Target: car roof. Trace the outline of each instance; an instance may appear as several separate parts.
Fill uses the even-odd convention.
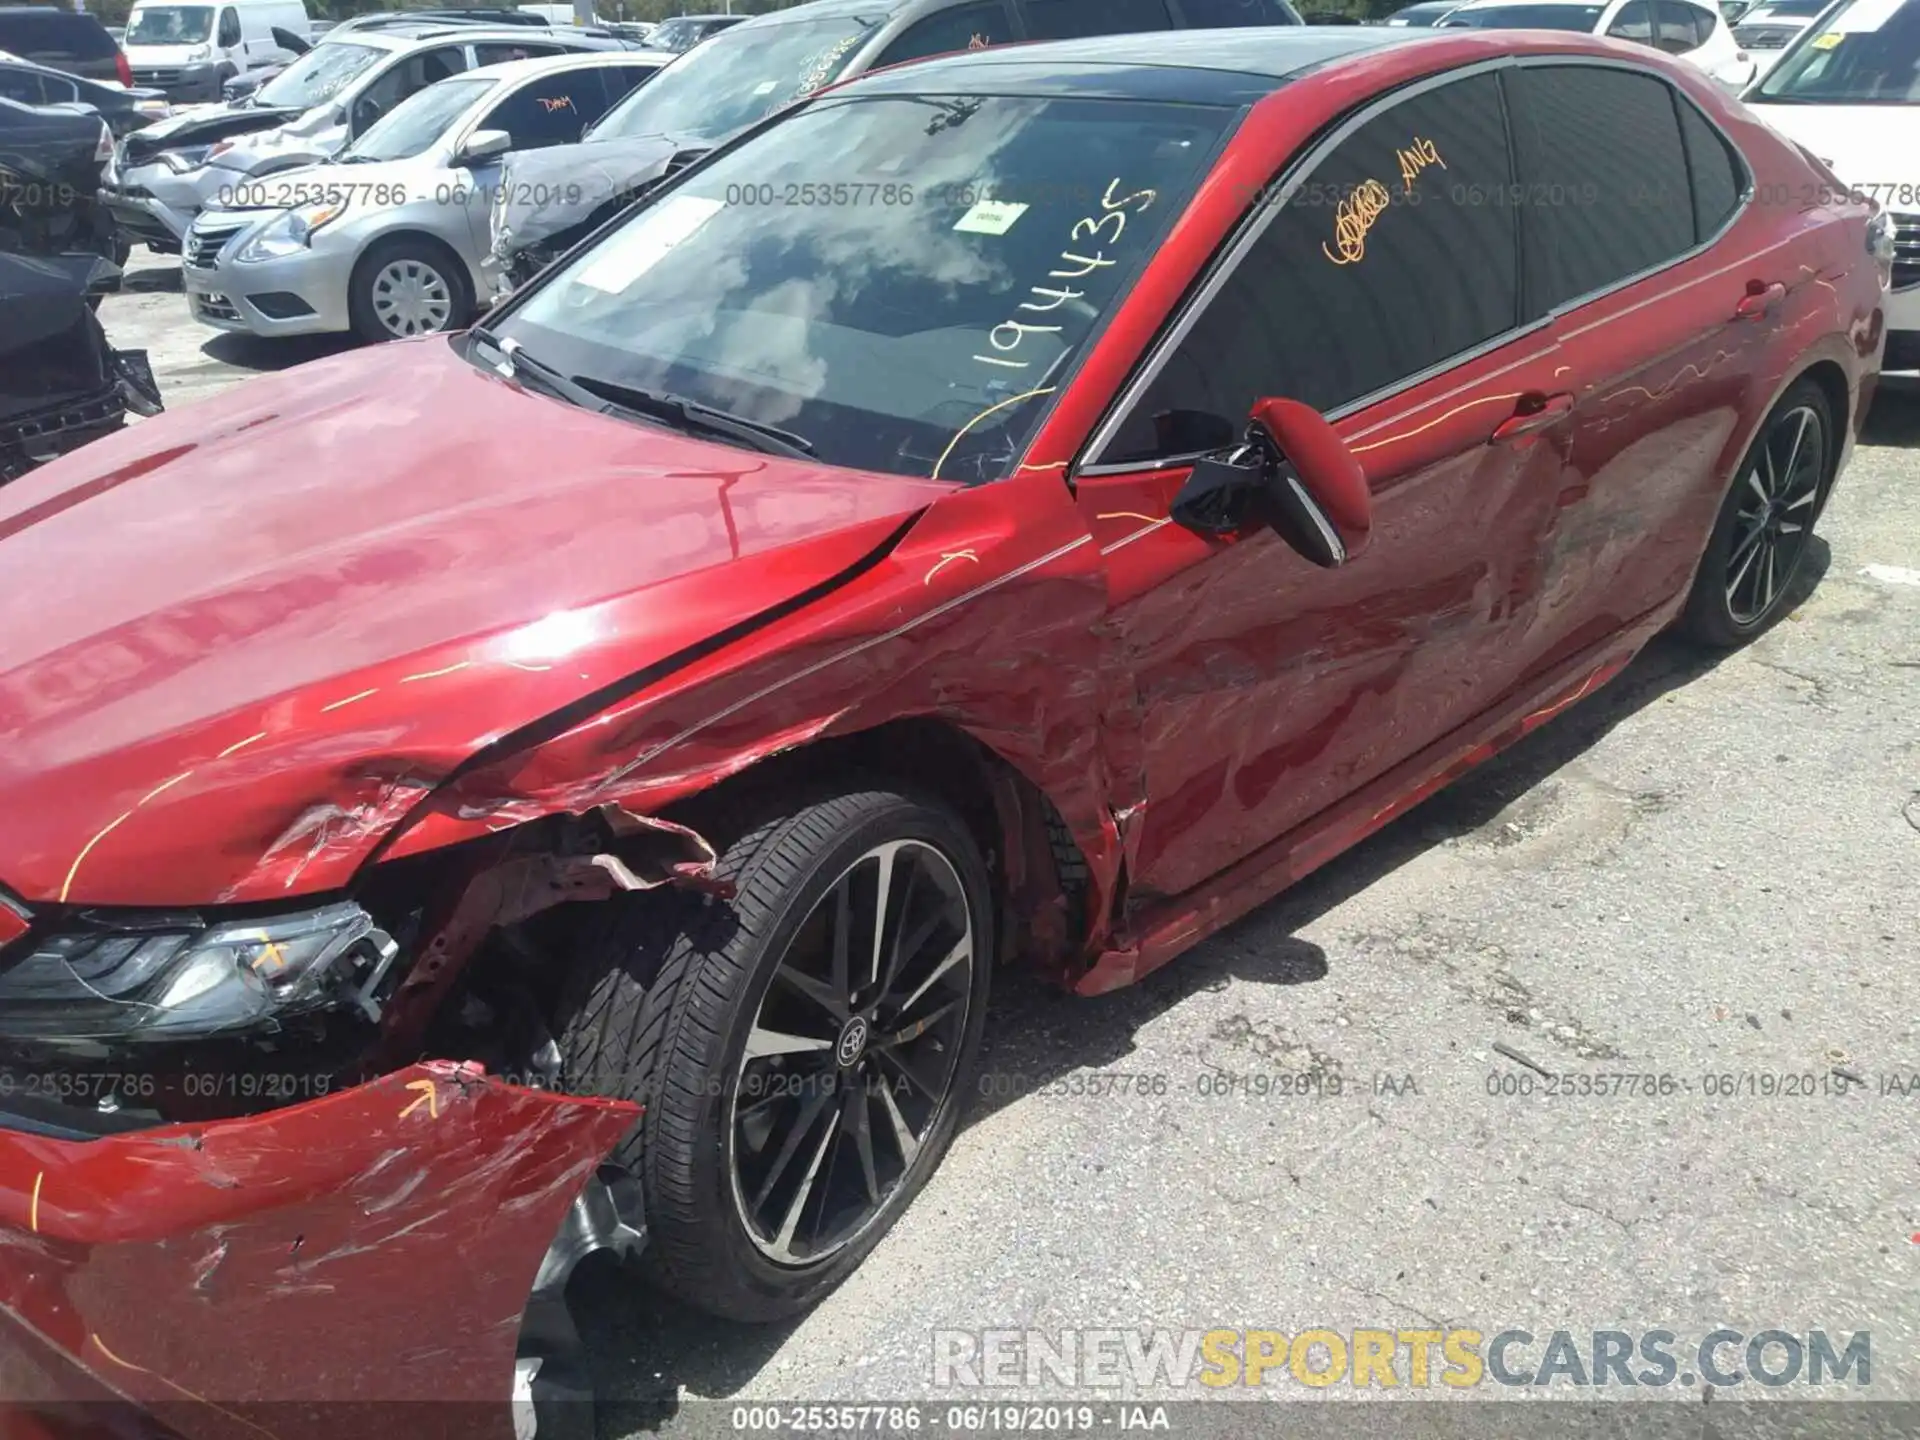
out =
[[[1274,90],[1302,72],[1351,56],[1392,46],[1435,42],[1432,33],[1407,27],[1275,26],[1258,28],[1179,30],[1003,46],[959,53],[879,70],[847,84],[863,93],[927,91],[964,78],[967,89],[1040,84],[1052,91],[1177,99],[1201,103],[1244,104]],[[1241,84],[1222,84],[1222,76],[1240,77]]]
[[[452,77],[479,76],[498,79],[506,83],[514,83],[549,72],[594,67],[653,63],[658,68],[677,56],[669,52],[634,50],[586,50],[551,56],[542,56],[478,66]]]
[[[1574,8],[1605,8],[1609,0],[1464,0],[1455,10],[1478,10],[1509,7],[1516,5]]]
[[[432,42],[465,41],[484,43],[572,42],[577,38],[570,32],[537,27],[509,26],[492,27],[470,24],[449,24],[442,20],[365,29],[331,30],[315,41],[315,47],[332,44],[361,44],[397,51]],[[598,51],[582,46],[582,53],[622,53],[614,51]]]

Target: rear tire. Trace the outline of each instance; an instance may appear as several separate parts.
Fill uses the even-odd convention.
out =
[[[1744,644],[1772,624],[1787,605],[1833,476],[1833,418],[1825,393],[1810,379],[1795,382],[1772,410],[1749,452],[1743,457],[1710,536],[1685,609],[1676,628],[1683,637],[1709,648],[1730,649]]]
[[[768,804],[723,851],[718,872],[737,888],[728,902],[671,890],[620,898],[595,916],[557,1026],[569,1087],[638,1100],[647,1111],[618,1156],[643,1182],[652,1271],[664,1287],[688,1303],[728,1319],[770,1322],[813,1305],[859,1265],[941,1162],[972,1087],[993,958],[992,898],[985,866],[966,827],[942,805],[878,787],[816,800],[797,797]]]

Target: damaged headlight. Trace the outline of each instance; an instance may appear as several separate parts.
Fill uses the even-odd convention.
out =
[[[175,917],[68,931],[24,946],[24,956],[0,972],[0,1038],[26,1040],[179,1040],[256,1027],[324,1007],[348,1005],[378,1019],[377,995],[399,948],[358,904],[341,902],[298,913],[195,929]]]

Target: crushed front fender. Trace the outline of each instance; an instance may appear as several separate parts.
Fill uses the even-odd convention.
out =
[[[153,1412],[186,1436],[271,1435],[283,1440],[342,1440],[341,1415],[408,1403],[405,1420],[389,1412],[387,1433],[430,1434],[445,1420],[462,1435],[510,1437],[516,1341],[536,1278],[575,1200],[639,1113],[633,1104],[519,1088],[465,1065],[431,1060],[346,1090],[248,1118],[100,1136],[0,1130],[0,1340],[7,1434],[72,1433],[73,1401],[115,1398]]]

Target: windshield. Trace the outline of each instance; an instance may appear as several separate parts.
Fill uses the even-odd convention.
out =
[[[672,134],[717,144],[788,103],[837,79],[854,52],[875,29],[875,22],[847,16],[770,25],[746,25],[729,28],[668,66],[606,115],[592,130],[593,140]]]
[[[498,83],[496,79],[483,77],[445,79],[411,95],[382,118],[343,152],[343,159],[365,161],[392,161],[414,157],[429,149],[442,137],[449,125]]]
[[[1455,11],[1441,22],[1441,28],[1487,28],[1542,29],[1591,33],[1602,14],[1604,6],[1514,4],[1483,7]]]
[[[139,8],[134,11],[125,35],[125,43],[132,45],[166,45],[197,44],[205,42],[211,34],[214,12],[212,6],[161,6]]]
[[[1810,19],[1819,15],[1832,0],[1773,0],[1773,3],[1763,3],[1753,7],[1744,14],[1743,19],[1749,22],[1759,22],[1774,19]]]
[[[884,96],[821,103],[686,176],[561,270],[493,328],[572,377],[676,395],[802,435],[827,464],[980,483],[1007,475],[1072,361],[1183,209],[1235,112],[1206,106],[1082,99]]]
[[[1849,0],[1822,24],[1808,29],[1748,98],[1764,102],[1823,104],[1907,104],[1920,102],[1920,0]]]
[[[261,106],[304,110],[328,101],[353,79],[391,51],[345,41],[320,43],[292,62],[287,69],[263,85],[257,93],[257,101]]]
[[[658,26],[648,37],[650,47],[684,52],[701,39],[706,28],[691,20],[678,19],[667,21]]]

